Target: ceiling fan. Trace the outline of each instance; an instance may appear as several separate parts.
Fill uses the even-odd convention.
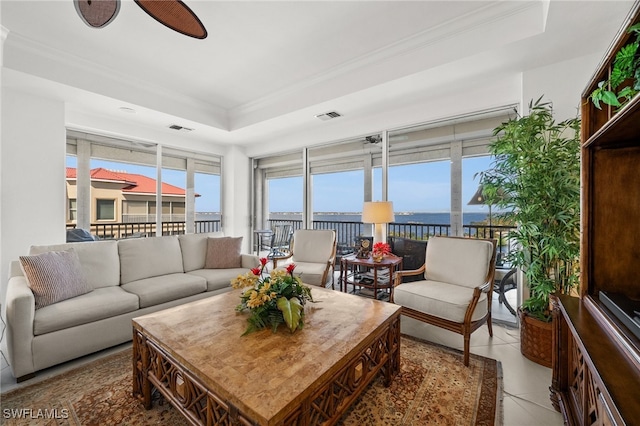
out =
[[[203,24],[195,14],[186,4],[179,0],[134,0],[137,5],[153,18],[162,24],[182,34],[199,39],[203,39],[207,37],[207,32]],[[101,28],[107,25],[113,21],[117,15],[120,9],[120,0],[73,0],[76,10],[83,21],[89,26],[93,28]]]

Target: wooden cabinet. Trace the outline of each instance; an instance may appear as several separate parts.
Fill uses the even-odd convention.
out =
[[[596,109],[588,97],[600,82],[608,78],[616,52],[630,40],[627,28],[640,21],[640,2],[635,2],[629,17],[582,95],[582,178],[581,275],[580,297],[561,296],[554,300],[554,346],[551,397],[555,407],[562,412],[567,424],[594,425],[640,424],[640,339],[600,300],[601,292],[617,295],[634,303],[640,302],[640,96],[636,96],[630,103],[618,111],[604,105],[602,110]]]

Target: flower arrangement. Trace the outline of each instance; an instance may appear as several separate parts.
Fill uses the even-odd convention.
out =
[[[244,290],[240,297],[242,302],[236,307],[236,311],[241,312],[247,310],[251,313],[247,320],[249,324],[243,335],[270,326],[274,334],[280,324],[285,323],[292,334],[297,329],[303,328],[304,322],[304,305],[307,300],[312,301],[311,288],[302,284],[301,279],[292,275],[296,264],[290,263],[285,270],[272,270],[268,276],[263,275],[266,271],[267,258],[260,258],[261,266],[252,269],[245,274],[240,275],[231,281],[232,288]]]
[[[389,254],[391,251],[390,245],[386,243],[382,242],[378,242],[373,245],[373,250],[371,250],[375,253],[380,253],[383,255]]]
[[[391,252],[390,245],[386,243],[382,242],[378,242],[373,245],[372,253],[372,257],[375,263],[376,262],[380,262],[386,254],[390,253]]]

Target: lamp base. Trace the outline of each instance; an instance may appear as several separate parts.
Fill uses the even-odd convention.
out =
[[[386,242],[386,229],[385,224],[375,224],[374,227],[374,231],[373,244],[375,244],[379,242]]]

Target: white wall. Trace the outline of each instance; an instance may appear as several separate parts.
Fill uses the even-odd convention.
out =
[[[535,100],[544,94],[544,99],[553,103],[555,121],[560,121],[578,116],[579,112],[581,94],[601,59],[602,54],[596,54],[581,57],[528,71],[523,74],[523,92],[522,99],[526,107],[531,99]]]
[[[0,244],[1,285],[0,290],[2,302],[5,298],[9,262],[28,252],[30,245],[56,243],[63,242],[65,238],[65,148],[66,140],[64,103],[24,93],[4,87],[2,93],[2,116],[0,168],[0,189],[2,201],[0,226],[2,238]]]

